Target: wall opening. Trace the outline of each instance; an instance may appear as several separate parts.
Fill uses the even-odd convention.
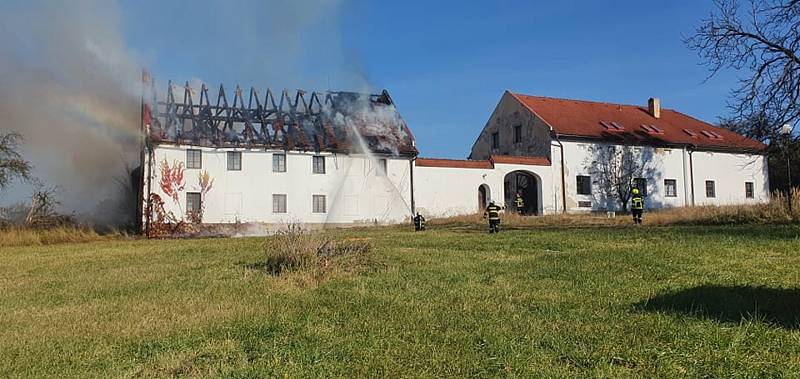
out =
[[[512,211],[516,210],[515,200],[515,196],[519,191],[524,201],[523,215],[540,215],[541,193],[541,182],[535,174],[523,171],[514,171],[507,174],[504,179],[504,195],[505,205],[508,210]]]
[[[478,207],[479,211],[483,211],[488,205],[491,199],[490,193],[491,194],[489,186],[486,184],[481,184],[478,189]]]

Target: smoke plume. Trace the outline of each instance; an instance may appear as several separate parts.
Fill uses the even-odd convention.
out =
[[[76,1],[72,2],[37,2],[0,5],[0,31],[4,37],[0,41],[0,129],[18,131],[25,137],[23,155],[35,165],[34,174],[46,183],[60,188],[59,197],[65,210],[92,216],[96,221],[105,222],[115,219],[113,203],[122,193],[115,178],[124,178],[126,165],[135,164],[138,145],[140,78],[141,66],[135,54],[128,49],[118,28],[120,17],[112,3],[101,1]],[[95,212],[102,202],[103,212]]]

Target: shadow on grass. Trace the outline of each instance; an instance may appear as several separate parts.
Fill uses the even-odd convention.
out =
[[[274,276],[279,276],[282,274],[295,269],[296,262],[291,261],[285,257],[270,257],[264,261],[253,263],[248,263],[240,262],[239,264],[246,269],[262,272]]]
[[[636,308],[641,310],[694,316],[726,323],[738,323],[744,321],[757,320],[787,329],[800,329],[800,288],[787,289],[747,286],[716,286],[707,285],[659,295],[640,303],[636,304]]]

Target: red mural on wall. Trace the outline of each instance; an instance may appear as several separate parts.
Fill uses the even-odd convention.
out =
[[[160,179],[160,186],[164,194],[172,198],[174,202],[178,203],[179,192],[183,190],[185,186],[184,175],[184,163],[175,161],[171,167],[165,158],[160,165],[161,176]]]

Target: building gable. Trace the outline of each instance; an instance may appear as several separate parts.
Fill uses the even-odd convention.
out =
[[[550,133],[549,126],[528,110],[524,105],[517,101],[511,93],[506,91],[487,122],[471,150],[470,159],[487,159],[493,155],[506,155],[542,157],[550,160]]]

